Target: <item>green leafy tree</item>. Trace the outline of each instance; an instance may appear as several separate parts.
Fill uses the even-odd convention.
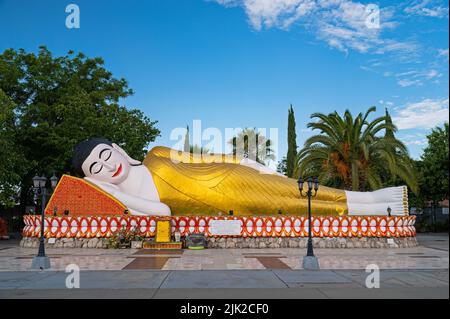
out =
[[[291,104],[288,114],[288,150],[286,158],[286,175],[289,177],[293,177],[295,168],[295,164],[297,156],[296,127],[295,117],[294,110]]]
[[[15,146],[14,142],[16,138],[15,125],[16,125],[17,117],[14,112],[15,106],[9,97],[0,88],[0,171],[0,205],[8,207],[12,206],[16,203],[19,192],[18,184],[20,184],[21,176],[28,164],[19,149]],[[23,166],[18,166],[17,163],[23,163]]]
[[[378,171],[384,187],[393,186],[398,186],[404,184],[403,180],[399,178],[396,174],[391,174],[391,169],[382,162],[379,162],[376,169]],[[385,130],[384,138],[388,141],[390,140],[395,141],[396,137],[395,136],[396,131],[390,115],[386,107],[385,112],[386,122],[387,126]],[[389,152],[395,153],[399,162],[406,161],[407,163],[405,165],[416,167],[414,161],[410,158],[408,153],[403,152],[403,148],[396,148],[392,142],[392,148]],[[417,173],[416,169],[413,170]],[[418,178],[417,175],[416,173],[416,178]],[[412,195],[412,193],[409,194]]]
[[[387,107],[385,110],[385,117],[386,127],[384,137],[387,139],[395,139],[395,134],[396,130],[391,117],[389,113]]]
[[[436,203],[445,199],[448,199],[449,193],[449,124],[445,123],[443,127],[436,127],[427,137],[428,141],[428,145],[424,150],[419,166],[420,176],[420,193],[424,200]]]
[[[22,159],[7,170],[20,174],[21,205],[25,205],[32,178],[36,173],[50,175],[55,171],[58,174],[72,172],[71,161],[74,146],[81,140],[94,137],[102,137],[107,138],[119,144],[134,158],[143,159],[148,143],[154,141],[160,132],[155,126],[156,122],[152,121],[139,110],[126,108],[118,103],[133,93],[125,79],[118,79],[105,69],[101,58],[89,58],[81,53],[69,52],[66,56],[55,57],[44,47],[40,47],[38,54],[28,53],[22,50],[7,49],[0,56],[0,88],[14,104],[14,112],[17,116],[13,129],[15,133],[9,140]]]
[[[419,187],[419,189],[417,193],[410,192],[408,198],[408,202],[410,207],[414,207],[420,211],[425,207],[427,206],[427,200],[424,196],[423,191],[424,182],[423,171],[424,171],[423,166],[423,161],[419,159],[420,160],[413,160],[414,168],[415,166],[416,175]]]
[[[245,157],[256,161],[262,164],[275,159],[275,155],[273,150],[271,147],[274,143],[269,139],[268,139],[254,128],[245,128],[236,136],[231,139],[228,143],[233,149],[233,155]]]
[[[355,119],[348,109],[342,117],[336,112],[330,114],[314,113],[310,118],[318,120],[307,124],[308,128],[321,132],[309,138],[300,152],[298,158],[298,167],[297,176],[313,174],[319,176],[321,182],[330,186],[339,187],[347,189],[364,191],[378,189],[384,185],[378,168],[383,165],[389,169],[390,174],[395,175],[402,179],[413,191],[417,191],[418,185],[413,165],[409,158],[406,146],[395,138],[386,138],[378,136],[384,131],[389,130],[396,131],[395,125],[386,122],[386,116],[378,117],[372,121],[368,120],[369,115],[377,109],[372,106],[365,114],[359,113]]]

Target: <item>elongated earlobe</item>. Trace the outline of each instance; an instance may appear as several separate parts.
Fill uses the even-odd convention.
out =
[[[121,153],[127,160],[128,161],[130,165],[135,166],[135,165],[139,165],[143,164],[139,161],[131,158],[121,147],[114,143],[112,145],[114,149]]]

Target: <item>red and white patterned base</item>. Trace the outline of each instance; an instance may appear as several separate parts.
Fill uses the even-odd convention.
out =
[[[46,238],[80,238],[109,237],[123,227],[139,231],[142,236],[153,237],[156,233],[156,221],[161,218],[153,216],[129,216],[125,216],[59,217],[45,217],[45,224],[44,233]],[[416,236],[415,223],[415,216],[388,217],[384,216],[346,216],[342,217],[312,217],[313,237],[412,237]],[[242,229],[239,237],[308,237],[308,219],[304,217],[289,217],[285,216],[275,217],[232,217],[174,216],[170,218],[172,225],[172,231],[179,231],[183,236],[192,233],[203,233],[207,236],[212,236],[209,229],[211,220],[241,220]],[[41,216],[27,215],[24,218],[25,225],[23,232],[23,237],[40,237]]]

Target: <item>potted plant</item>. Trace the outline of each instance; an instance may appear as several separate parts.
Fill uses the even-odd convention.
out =
[[[124,225],[119,231],[114,233],[107,239],[106,243],[108,248],[114,248],[112,249],[123,248],[127,248],[142,249],[144,237],[140,235],[138,231],[134,227],[128,231]]]
[[[129,236],[131,244],[131,248],[134,249],[142,249],[143,247],[143,239],[144,239],[134,227],[133,227],[131,231],[129,232]]]
[[[119,248],[119,244],[118,235],[117,233],[113,233],[110,237],[106,239],[106,244],[107,248],[111,249],[115,249]]]

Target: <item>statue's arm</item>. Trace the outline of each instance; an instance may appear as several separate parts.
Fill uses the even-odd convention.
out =
[[[115,185],[101,182],[91,178],[85,177],[86,180],[95,185],[115,198],[123,204],[133,213],[137,215],[148,215],[167,216],[171,216],[171,211],[169,207],[165,204],[160,202],[148,200],[144,198],[128,194],[123,192]]]
[[[252,168],[260,172],[260,174],[276,175],[279,176],[287,178],[286,177],[286,176],[281,174],[274,170],[253,160],[246,158],[245,158],[241,160],[239,164],[244,166]]]
[[[132,213],[137,212],[140,214],[146,215],[171,216],[171,210],[166,204],[159,202],[149,200],[139,197],[131,195],[119,191],[111,194],[130,209]]]

